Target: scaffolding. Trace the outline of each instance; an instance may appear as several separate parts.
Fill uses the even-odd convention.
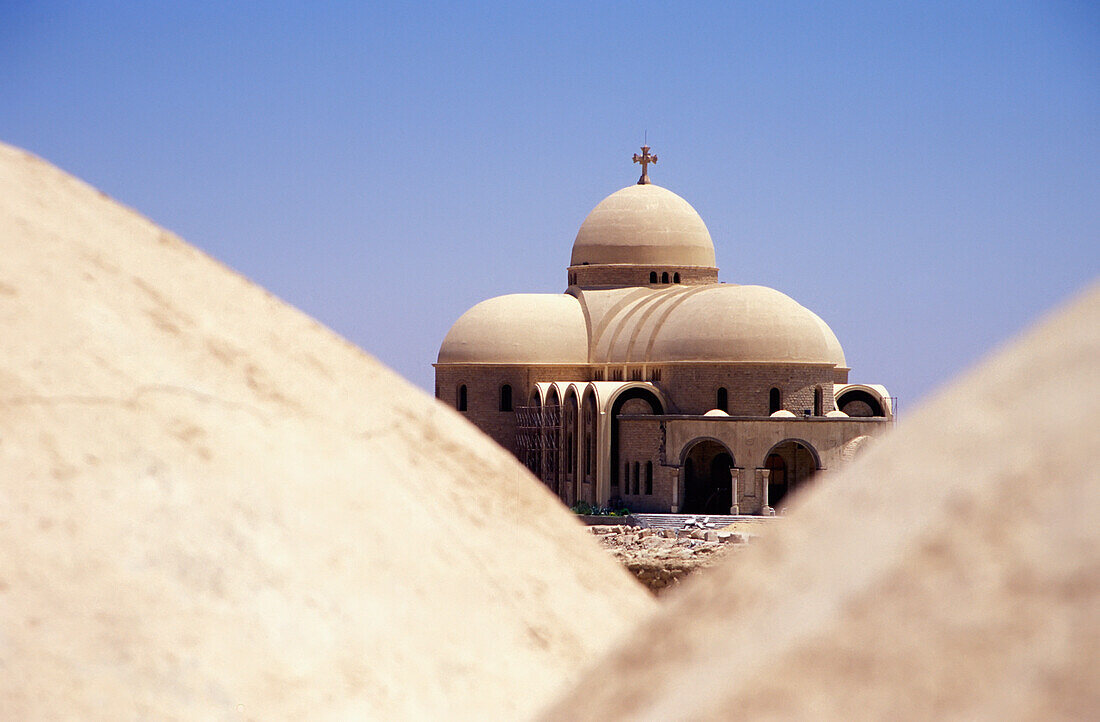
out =
[[[516,454],[531,471],[557,494],[558,488],[558,471],[563,448],[562,407],[555,405],[549,406],[531,406],[515,407],[516,421]]]

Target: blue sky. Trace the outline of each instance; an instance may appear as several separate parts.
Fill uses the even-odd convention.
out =
[[[841,339],[855,380],[885,383],[906,408],[1096,277],[1100,271],[1100,6],[1092,2],[748,3],[216,3],[14,2],[0,2],[0,139],[33,151],[138,210],[316,317],[428,390],[439,343],[454,319],[475,302],[501,293],[563,290],[572,240],[584,216],[603,197],[637,179],[630,158],[645,134],[660,159],[650,177],[692,202],[712,231],[723,281],[772,285],[824,317]]]

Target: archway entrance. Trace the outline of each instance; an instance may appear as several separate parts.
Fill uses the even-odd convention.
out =
[[[579,430],[579,408],[577,396],[574,390],[570,388],[565,397],[563,411],[563,440],[561,472],[562,478],[561,490],[559,495],[565,505],[572,507],[580,498],[580,482],[577,476],[577,453]]]
[[[619,414],[652,414],[659,415],[663,413],[663,408],[660,401],[652,391],[641,387],[632,387],[620,393],[615,399],[610,409],[611,427],[610,454],[612,462],[610,472],[610,484],[612,488],[612,496],[618,495],[620,487],[620,472],[624,460],[620,458]],[[624,488],[621,493],[627,493]],[[622,483],[625,487],[625,478]]]
[[[597,431],[596,426],[597,412],[594,392],[589,388],[584,395],[581,420],[583,445],[581,451],[583,458],[580,468],[579,486],[577,494],[577,498],[592,504],[596,504],[595,493],[595,480],[597,456],[596,445]]]
[[[840,410],[852,417],[880,417],[885,415],[882,405],[873,395],[862,389],[853,389],[842,393],[837,400],[837,405]]]
[[[681,508],[682,513],[703,514],[728,514],[732,505],[732,490],[731,469],[734,464],[733,457],[725,446],[713,440],[701,440],[692,445],[686,453],[683,464],[683,501]]]
[[[780,509],[784,501],[789,501],[790,493],[807,481],[819,468],[816,452],[805,443],[789,439],[774,446],[766,458],[764,467],[770,471],[768,487],[768,504],[775,509]]]

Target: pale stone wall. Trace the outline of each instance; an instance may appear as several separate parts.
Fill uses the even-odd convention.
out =
[[[665,420],[666,438],[666,456],[670,464],[679,464],[683,454],[698,438],[711,438],[720,441],[732,452],[735,465],[740,469],[739,498],[742,513],[760,513],[763,502],[763,478],[760,472],[771,449],[782,441],[795,440],[808,444],[817,455],[820,465],[818,473],[839,469],[843,462],[842,455],[846,444],[860,436],[880,436],[894,427],[887,419],[810,418],[741,420],[721,417],[708,417],[704,419],[669,419]]]
[[[458,388],[465,383],[467,389],[467,403],[466,418],[506,449],[514,452],[515,426],[515,413],[510,411],[502,412],[499,407],[501,386],[509,383],[512,387],[513,407],[528,405],[535,384],[543,382],[586,380],[590,371],[588,366],[553,365],[547,366],[470,364],[466,365],[441,364],[436,366],[436,397],[453,408],[457,408]]]
[[[668,434],[677,433],[666,440],[664,464],[661,459],[662,437],[659,417],[631,415],[648,413],[648,403],[630,400],[624,405],[617,459],[608,458],[610,438],[605,427],[599,432],[597,475],[603,481],[586,483],[564,469],[556,479],[546,479],[568,502],[581,498],[601,505],[618,496],[631,510],[668,512],[682,503],[683,490],[679,467],[683,445],[698,437],[713,437],[728,446],[739,468],[742,512],[757,513],[763,505],[762,486],[758,472],[771,446],[787,438],[803,440],[814,448],[824,469],[839,465],[843,446],[860,435],[876,435],[890,426],[881,419],[802,418],[803,409],[814,409],[814,388],[822,386],[823,414],[835,409],[832,382],[836,370],[819,364],[669,364],[649,367],[649,373],[659,369],[661,381],[655,383],[665,396]],[[467,418],[503,447],[515,453],[516,413],[500,410],[500,387],[506,383],[512,385],[513,408],[529,404],[535,384],[556,381],[583,381],[593,378],[600,367],[584,365],[553,365],[548,366],[452,364],[436,366],[437,397],[455,408],[459,386],[467,385]],[[769,392],[774,386],[782,391],[782,407],[800,416],[796,419],[769,419]],[[642,477],[638,495],[622,483],[623,462],[638,462]],[[727,388],[729,417],[700,417],[715,406],[717,388]],[[653,464],[653,493],[644,494],[644,469],[647,461]],[[579,431],[574,438],[574,466],[580,462],[583,436]]]
[[[653,412],[649,402],[642,399],[635,398],[630,399],[623,403],[620,409],[620,414],[625,415],[647,414]]]
[[[763,504],[763,478],[760,472],[773,446],[788,440],[799,441],[811,447],[819,460],[820,468],[816,473],[835,470],[842,466],[845,445],[861,436],[879,436],[891,429],[892,423],[884,419],[806,418],[790,419],[740,419],[721,417],[694,418],[646,416],[620,417],[620,440],[618,464],[621,478],[623,463],[638,461],[643,471],[647,460],[654,464],[654,486],[652,495],[624,493],[620,490],[620,495],[627,507],[636,511],[668,512],[682,503],[683,487],[681,476],[682,459],[690,447],[699,439],[713,439],[724,445],[730,452],[738,471],[738,501],[741,513],[760,514]],[[664,464],[661,463],[662,440],[664,444]]]
[[[662,466],[660,458],[661,435],[660,426],[653,418],[635,417],[635,419],[619,419],[619,457],[618,464],[619,496],[626,507],[636,512],[668,512],[672,483],[666,467]],[[652,493],[646,495],[646,463],[651,464],[653,475]],[[636,462],[639,470],[638,493],[634,493],[633,469]],[[624,466],[630,463],[631,475],[629,484],[624,483]],[[613,496],[616,487],[612,487]]]
[[[728,400],[727,412],[732,416],[769,416],[769,394],[772,387],[780,388],[781,394],[781,407],[801,417],[804,409],[814,410],[814,389],[821,385],[823,392],[822,415],[836,408],[832,391],[835,375],[833,367],[823,365],[762,363],[758,364],[673,364],[653,366],[660,369],[661,381],[659,385],[669,403],[669,412],[685,414],[701,414],[715,408],[717,388],[727,388]]]

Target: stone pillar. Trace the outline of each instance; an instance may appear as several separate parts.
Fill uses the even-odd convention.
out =
[[[762,494],[763,504],[761,513],[766,516],[775,516],[775,511],[769,504],[769,491],[768,487],[770,478],[770,469],[761,469],[762,485]]]
[[[732,505],[730,509],[730,515],[740,515],[739,496],[739,475],[740,469],[735,468],[731,468],[731,499]]]
[[[679,512],[679,489],[680,479],[682,471],[682,467],[675,467],[676,471],[672,486],[672,502],[670,512],[674,514]]]

